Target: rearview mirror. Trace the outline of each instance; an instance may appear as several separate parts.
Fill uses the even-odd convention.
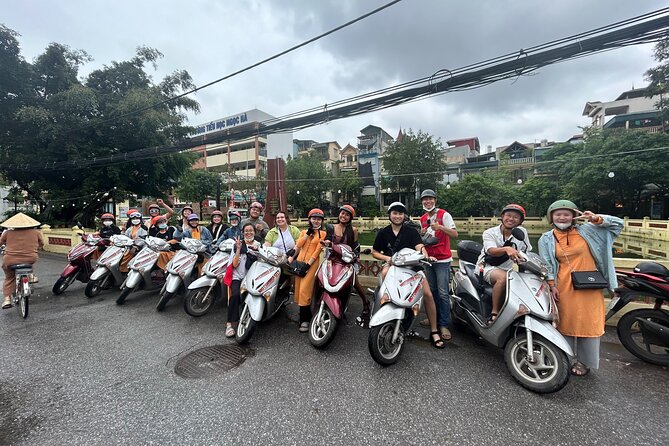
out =
[[[524,241],[525,239],[525,235],[524,231],[519,228],[521,227],[516,227],[511,230],[511,233],[513,237],[520,241]]]

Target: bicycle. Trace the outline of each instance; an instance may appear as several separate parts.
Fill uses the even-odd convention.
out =
[[[29,310],[29,300],[32,290],[30,282],[30,277],[32,274],[32,264],[16,264],[10,266],[10,269],[14,270],[16,275],[16,290],[12,299],[14,305],[23,319],[27,318]]]

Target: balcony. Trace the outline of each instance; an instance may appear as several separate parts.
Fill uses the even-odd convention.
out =
[[[532,165],[536,162],[534,157],[525,157],[523,158],[513,158],[503,159],[499,160],[499,165],[500,167],[505,166],[514,165],[512,166],[523,165]]]

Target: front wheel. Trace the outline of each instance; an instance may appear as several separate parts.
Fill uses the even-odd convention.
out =
[[[637,357],[646,362],[658,365],[665,366],[669,365],[669,346],[667,344],[644,328],[639,321],[640,319],[663,326],[665,330],[669,331],[669,316],[660,310],[646,309],[637,309],[629,312],[620,318],[617,327],[618,336],[621,342],[627,350]]]
[[[388,366],[397,362],[403,350],[404,342],[403,334],[400,329],[399,337],[394,344],[392,340],[395,327],[398,322],[397,319],[372,328],[371,329],[368,336],[368,345],[370,353],[374,360],[379,364],[384,366]]]
[[[100,279],[90,280],[87,284],[84,292],[87,297],[90,298],[94,297],[100,294],[104,287],[104,282],[107,276]]]
[[[184,309],[187,314],[194,317],[199,317],[208,313],[213,307],[215,300],[215,291],[209,287],[203,287],[195,289],[189,291],[184,300]]]
[[[156,310],[160,312],[164,310],[166,306],[169,301],[175,294],[170,292],[165,291],[162,295],[157,305]]]
[[[62,294],[72,283],[76,279],[77,274],[72,274],[65,277],[60,277],[55,283],[52,289],[53,294],[58,295]]]
[[[116,301],[117,306],[118,305],[122,305],[125,301],[128,296],[132,290],[132,289],[127,287],[125,288],[124,288],[119,296]]]
[[[334,335],[337,327],[337,320],[329,308],[325,306],[320,313],[320,318],[318,312],[311,318],[309,329],[309,340],[314,347],[322,349],[328,346],[330,342],[334,339]]]
[[[257,323],[251,316],[247,305],[245,303],[240,317],[240,318],[235,337],[236,342],[239,344],[244,344],[248,343],[252,336],[255,330]]]
[[[555,392],[563,388],[569,380],[569,361],[566,354],[552,343],[537,334],[533,335],[533,361],[528,360],[527,336],[523,333],[508,342],[504,351],[504,356],[507,367],[514,379],[522,386],[531,391],[538,393],[550,393]]]

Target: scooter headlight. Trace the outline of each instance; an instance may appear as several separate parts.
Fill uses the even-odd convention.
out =
[[[399,266],[403,266],[405,263],[406,259],[404,255],[400,254],[396,254],[391,260],[393,265]]]

